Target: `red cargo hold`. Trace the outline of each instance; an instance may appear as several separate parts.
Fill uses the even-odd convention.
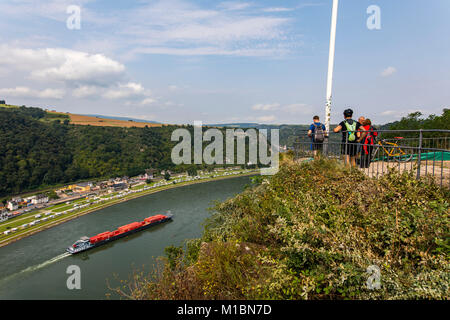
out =
[[[95,243],[109,239],[111,237],[115,236],[134,230],[143,226],[144,225],[154,223],[162,220],[168,217],[159,214],[145,219],[141,222],[134,222],[120,227],[116,230],[112,232],[107,231],[99,234],[90,238],[90,242],[94,244]]]

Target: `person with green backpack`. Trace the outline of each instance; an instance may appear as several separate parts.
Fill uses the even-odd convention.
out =
[[[345,158],[345,163],[350,165],[356,168],[356,158],[358,151],[358,138],[359,134],[358,131],[361,126],[360,123],[352,119],[353,114],[353,110],[347,108],[344,112],[344,119],[334,130],[335,133],[342,132],[341,154],[343,154]]]

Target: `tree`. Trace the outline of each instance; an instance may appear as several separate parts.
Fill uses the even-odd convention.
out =
[[[59,199],[59,198],[55,191],[51,191],[47,194],[49,198],[49,199],[53,200],[58,199]]]
[[[188,175],[192,176],[196,176],[198,175],[198,171],[196,167],[194,166],[192,166],[187,169]]]

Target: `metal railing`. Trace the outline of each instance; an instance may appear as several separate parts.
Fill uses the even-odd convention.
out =
[[[417,179],[426,176],[432,176],[438,185],[450,187],[450,130],[375,130],[373,131],[365,131],[368,136],[368,140],[356,141],[363,136],[364,131],[355,132],[355,141],[349,138],[351,131],[336,133],[332,132],[323,144],[314,144],[306,131],[298,137],[294,143],[295,159],[307,159],[313,157],[319,153],[326,157],[340,159],[344,162],[358,167],[371,177],[378,177],[388,172],[390,167],[400,171],[413,170]],[[374,137],[373,143],[370,136]]]

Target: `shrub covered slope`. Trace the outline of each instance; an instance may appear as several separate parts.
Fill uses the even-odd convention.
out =
[[[301,164],[284,164],[278,174],[254,186],[232,199],[217,205],[216,212],[206,225],[203,238],[189,241],[186,249],[168,247],[166,262],[149,277],[137,273],[125,288],[117,288],[122,293],[138,299],[420,299],[449,299],[449,217],[450,199],[448,191],[440,189],[430,180],[417,181],[406,173],[401,175],[393,171],[379,179],[372,179],[357,170],[349,169],[332,160],[318,160]],[[370,290],[367,285],[368,277],[367,268],[373,265],[381,270],[380,289]]]

